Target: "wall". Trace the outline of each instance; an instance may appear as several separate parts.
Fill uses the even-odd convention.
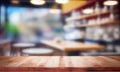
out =
[[[88,1],[86,0],[70,0],[69,3],[65,4],[62,5],[62,9],[63,11],[61,12],[66,13],[74,9],[83,5]]]

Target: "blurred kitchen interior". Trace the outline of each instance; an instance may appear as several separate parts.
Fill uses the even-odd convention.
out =
[[[97,56],[104,55],[110,56],[113,55],[117,56],[120,55],[120,20],[119,22],[120,17],[119,10],[120,4],[119,0],[0,0],[0,56],[35,56],[37,55],[42,56],[47,55],[51,56],[62,55],[76,56],[80,55],[84,56],[85,55]]]

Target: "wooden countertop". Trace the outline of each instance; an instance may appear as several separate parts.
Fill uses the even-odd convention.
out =
[[[94,67],[92,68],[101,67],[120,67],[120,56],[25,56],[27,57],[23,56],[15,57],[5,56],[1,56],[0,59],[0,67],[36,67],[49,68],[62,67],[66,68],[64,67],[69,67],[78,68],[76,67],[83,68],[87,68],[91,67],[89,68]]]
[[[58,43],[54,41],[50,40],[44,40],[40,42],[42,43],[52,47],[56,48],[63,51],[75,51],[88,50],[95,50],[104,49],[105,47],[101,45],[95,44],[86,44],[81,42],[69,41],[65,41]]]

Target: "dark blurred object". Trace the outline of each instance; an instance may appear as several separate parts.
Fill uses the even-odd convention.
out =
[[[4,30],[1,26],[0,28],[0,38],[1,40],[4,36]]]
[[[42,38],[43,36],[43,34],[41,30],[37,29],[36,30],[36,35],[38,38]]]

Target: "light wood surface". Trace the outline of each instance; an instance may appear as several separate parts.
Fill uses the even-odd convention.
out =
[[[58,67],[75,67],[75,68],[79,67],[83,68],[82,67],[86,68],[93,67],[93,68],[96,67],[120,67],[120,56],[28,56],[24,57],[22,56],[16,57],[12,57],[2,56],[4,57],[0,57],[0,67],[44,67],[46,68],[51,67],[49,68]]]
[[[89,50],[97,50],[104,49],[104,46],[96,44],[87,44],[79,42],[71,41],[63,41],[59,43],[56,42],[51,40],[44,40],[40,42],[42,43],[55,48],[63,51],[76,51]]]

